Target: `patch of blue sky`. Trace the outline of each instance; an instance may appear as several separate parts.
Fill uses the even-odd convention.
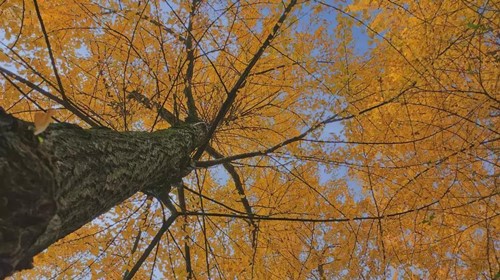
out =
[[[222,186],[227,184],[229,182],[230,178],[230,176],[228,172],[224,169],[222,165],[217,165],[210,168],[209,169],[210,174],[212,179],[218,184]]]
[[[335,164],[335,167],[333,163],[331,164],[319,164],[319,184],[326,184],[340,177],[344,177],[348,178],[347,183],[349,189],[355,200],[355,201],[360,201],[363,197],[361,186],[359,182],[355,178],[348,176],[348,169],[347,165],[343,164]],[[324,141],[332,140],[334,134],[338,140],[345,141],[346,139],[344,132],[344,126],[340,123],[333,123],[325,126],[318,140],[326,140]],[[324,149],[325,153],[331,152],[336,149],[342,149],[346,147],[346,144],[323,144],[329,146]]]
[[[137,131],[147,131],[147,129],[144,124],[144,121],[143,120],[139,120],[132,123],[132,130]]]
[[[354,25],[352,28],[354,42],[357,42],[353,45],[354,47],[354,53],[358,55],[365,55],[371,50],[369,42],[371,40],[367,33],[366,29],[367,28]]]
[[[493,150],[487,150],[486,153],[487,154],[486,158],[480,158],[483,168],[489,176],[494,177],[498,176],[499,175],[494,173],[498,171],[497,165],[498,166],[496,162],[498,161],[498,153],[494,151],[496,150],[491,149]]]
[[[90,58],[91,56],[91,54],[87,46],[87,45],[82,43],[75,51],[76,55],[81,58]]]
[[[15,40],[15,38],[10,37],[12,38],[7,39],[6,36],[6,32],[0,28],[0,52],[5,53],[3,54],[8,54],[10,53],[9,49],[9,45],[13,44]],[[18,72],[17,68],[15,67],[14,63],[4,62],[0,62],[0,66],[8,70],[17,74]],[[6,83],[5,79],[0,79],[0,83]]]

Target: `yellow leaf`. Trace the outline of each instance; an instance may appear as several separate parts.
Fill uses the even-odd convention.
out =
[[[48,126],[52,121],[52,117],[55,113],[55,111],[51,109],[50,109],[46,111],[48,112],[39,112],[35,113],[34,120],[35,129],[34,131],[34,135],[37,135],[45,131]]]

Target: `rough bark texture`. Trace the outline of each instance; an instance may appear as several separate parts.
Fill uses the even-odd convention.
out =
[[[189,173],[190,154],[200,143],[206,132],[203,125],[186,125],[152,133],[140,132],[117,132],[106,129],[84,129],[68,124],[51,125],[45,132],[38,136],[33,136],[33,128],[31,124],[15,118],[0,111],[0,279],[19,270],[32,267],[32,257],[39,253],[58,240],[82,226],[139,191],[148,191],[168,186]]]

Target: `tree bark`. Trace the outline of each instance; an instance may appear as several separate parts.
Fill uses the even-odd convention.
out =
[[[204,125],[185,125],[151,133],[143,132],[117,132],[106,129],[83,129],[73,124],[53,124],[39,136],[34,136],[32,124],[18,119],[0,110],[0,279],[10,275],[16,271],[32,267],[32,258],[58,240],[89,222],[139,191],[145,192],[166,188],[189,173],[191,160],[190,153],[201,143],[206,131]]]

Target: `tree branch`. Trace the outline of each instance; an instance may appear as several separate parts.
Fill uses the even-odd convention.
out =
[[[311,218],[301,218],[281,217],[277,217],[254,215],[254,220],[271,221],[300,222],[325,223],[334,223],[354,221],[375,220],[380,220],[399,217],[411,213],[420,211],[429,208],[434,205],[439,203],[441,198],[416,208],[410,209],[403,211],[377,216],[361,216],[349,218],[321,218],[317,219]],[[188,212],[187,215],[192,216],[220,217],[233,218],[248,219],[249,217],[245,215],[236,214],[220,213],[194,212]],[[469,201],[455,206],[451,206],[447,208],[440,208],[435,210],[443,211],[462,207],[473,204],[486,199],[497,196],[499,192],[493,192],[488,195],[475,199]],[[493,217],[500,215],[496,213]]]
[[[1,72],[11,77],[32,89],[47,97],[63,106],[68,110],[77,116],[92,127],[103,127],[99,122],[92,119],[79,110],[78,108],[73,106],[69,100],[64,100],[58,97],[43,89],[37,85],[10,71],[0,66],[0,72]]]
[[[229,110],[235,99],[238,91],[243,87],[249,74],[271,42],[277,35],[280,28],[290,13],[292,9],[296,4],[298,0],[292,0],[285,9],[277,22],[274,26],[272,32],[268,36],[257,52],[253,57],[245,69],[240,76],[228,95],[217,115],[214,120],[211,124],[205,140],[204,144],[198,148],[193,158],[194,160],[198,160],[201,156],[207,147],[210,140],[215,132],[217,127],[224,117]]]
[[[52,50],[49,38],[47,33],[45,27],[40,11],[37,0],[33,0],[34,5],[35,9],[40,25],[46,44],[54,74],[56,78],[58,84],[59,90],[64,100],[68,101],[68,99],[66,95],[65,94],[64,88],[60,77],[58,72],[54,56]]]
[[[168,122],[172,126],[177,123],[183,123],[182,121],[178,120],[176,116],[171,112],[166,109],[160,104],[158,102],[152,101],[144,95],[136,91],[133,91],[129,93],[128,98],[131,98],[135,100],[141,104],[145,107],[149,109],[153,109],[153,107],[155,108],[161,118]]]
[[[186,121],[191,122],[198,122],[199,120],[197,113],[197,109],[195,103],[192,90],[192,85],[195,57],[194,55],[193,38],[192,30],[193,26],[193,18],[195,14],[199,4],[199,0],[193,0],[192,2],[187,31],[188,34],[185,43],[187,54],[187,58],[188,62],[185,79],[185,83],[184,94],[187,100],[188,117],[187,117]]]
[[[184,222],[181,227],[181,230],[185,233],[184,238],[184,248],[185,254],[184,256],[186,265],[187,279],[192,279],[193,277],[193,273],[191,261],[191,253],[190,247],[188,243],[189,243],[190,236],[187,233],[186,228],[188,223],[187,214],[186,216],[187,211],[185,199],[184,189],[184,185],[181,181],[176,184],[178,190],[179,198],[179,203],[181,211],[180,214],[184,216]]]
[[[168,219],[163,221],[162,226],[151,242],[141,256],[129,273],[126,274],[123,278],[123,280],[128,280],[132,279],[134,275],[135,275],[149,255],[154,248],[160,241],[163,235],[170,227],[179,215],[178,213],[172,213],[172,214]]]
[[[300,141],[306,136],[317,129],[327,124],[351,119],[385,105],[391,103],[396,100],[405,93],[409,90],[415,87],[415,83],[409,87],[402,91],[394,97],[375,105],[365,109],[361,110],[360,112],[343,117],[339,117],[339,114],[336,114],[321,121],[312,126],[304,132],[296,136],[292,137],[273,146],[267,149],[260,151],[249,152],[236,155],[230,156],[223,158],[216,158],[215,160],[199,161],[195,162],[197,167],[204,167],[204,168],[220,164],[231,162],[235,160],[243,159],[258,156],[262,156],[267,155],[285,146],[295,142]]]
[[[252,225],[256,226],[252,218],[253,216],[253,212],[245,193],[244,187],[240,177],[233,165],[228,162],[224,162],[223,166],[232,178],[235,184],[237,191],[241,198],[241,201],[244,207],[247,214],[250,218],[249,219]],[[217,159],[222,159],[225,157],[218,152],[212,147],[208,146],[206,150],[209,155],[214,157]]]

